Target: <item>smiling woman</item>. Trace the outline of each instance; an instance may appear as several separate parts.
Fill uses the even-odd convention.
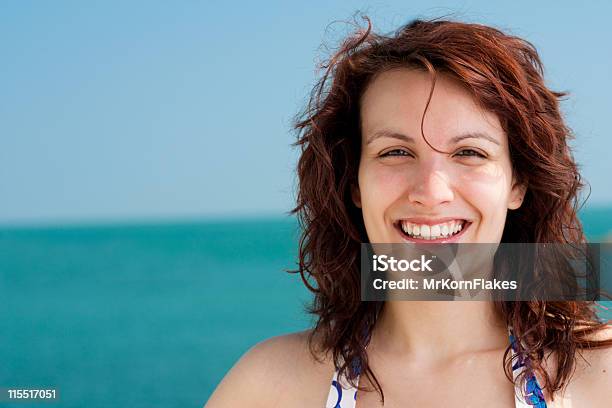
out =
[[[298,272],[315,297],[310,311],[318,318],[312,330],[263,341],[245,354],[217,388],[207,406],[211,408],[240,406],[283,407],[327,406],[331,408],[392,406],[605,407],[612,398],[612,329],[598,318],[594,302],[560,301],[489,302],[399,301],[363,302],[360,297],[360,243],[582,243],[586,241],[576,212],[582,181],[568,144],[571,134],[560,113],[558,99],[564,95],[545,87],[539,55],[530,43],[487,26],[447,21],[413,21],[390,36],[375,35],[369,27],[348,38],[329,60],[309,104],[296,126],[302,151],[298,166],[299,186],[296,212],[303,228]]]

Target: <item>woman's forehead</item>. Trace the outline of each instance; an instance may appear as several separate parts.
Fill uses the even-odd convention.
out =
[[[375,134],[390,131],[421,138],[421,123],[432,84],[432,78],[428,72],[416,69],[398,68],[379,74],[368,86],[361,100],[360,113],[361,126],[364,143]],[[446,74],[438,73],[434,90],[423,124],[423,130],[429,140],[433,142],[430,137],[438,138],[445,142],[466,134],[483,134],[498,140],[500,144],[504,142],[505,136],[499,120],[495,114],[481,108],[467,88],[457,80]]]

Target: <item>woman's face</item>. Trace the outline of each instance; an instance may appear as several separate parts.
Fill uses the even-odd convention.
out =
[[[399,68],[379,74],[370,84],[361,99],[362,150],[358,175],[358,188],[353,189],[353,202],[361,208],[370,243],[426,242],[500,243],[508,210],[520,207],[524,194],[524,188],[514,183],[507,138],[496,115],[480,108],[466,88],[456,80],[444,74],[438,74],[435,88],[423,125],[423,132],[429,143],[441,153],[431,148],[421,136],[421,121],[431,86],[431,80],[428,72],[405,68]]]

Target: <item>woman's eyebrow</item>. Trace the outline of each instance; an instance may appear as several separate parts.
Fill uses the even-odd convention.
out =
[[[409,143],[415,143],[415,139],[413,137],[397,132],[389,130],[384,129],[382,130],[376,131],[373,135],[368,138],[366,145],[368,145],[378,138],[382,138],[384,137],[397,139]],[[493,143],[499,146],[500,142],[493,137],[485,133],[479,132],[470,132],[460,135],[456,136],[450,139],[450,144],[453,144],[465,139],[475,138],[476,139],[483,139]]]
[[[462,140],[472,138],[480,139],[484,139],[489,141],[499,146],[501,144],[498,140],[491,136],[485,133],[478,132],[474,132],[472,133],[468,133],[451,138],[450,142],[452,143],[456,143]]]
[[[405,135],[401,133],[385,129],[374,132],[368,139],[365,145],[368,145],[377,139],[382,138],[392,138],[404,141],[408,143],[415,143],[415,139],[410,136]]]

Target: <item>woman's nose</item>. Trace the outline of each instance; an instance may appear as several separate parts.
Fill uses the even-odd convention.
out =
[[[451,179],[449,173],[443,167],[443,160],[438,160],[441,158],[436,158],[424,163],[420,163],[418,173],[413,175],[415,178],[412,183],[408,196],[410,202],[421,205],[425,207],[432,208],[453,200],[454,196],[453,190],[451,186]]]

